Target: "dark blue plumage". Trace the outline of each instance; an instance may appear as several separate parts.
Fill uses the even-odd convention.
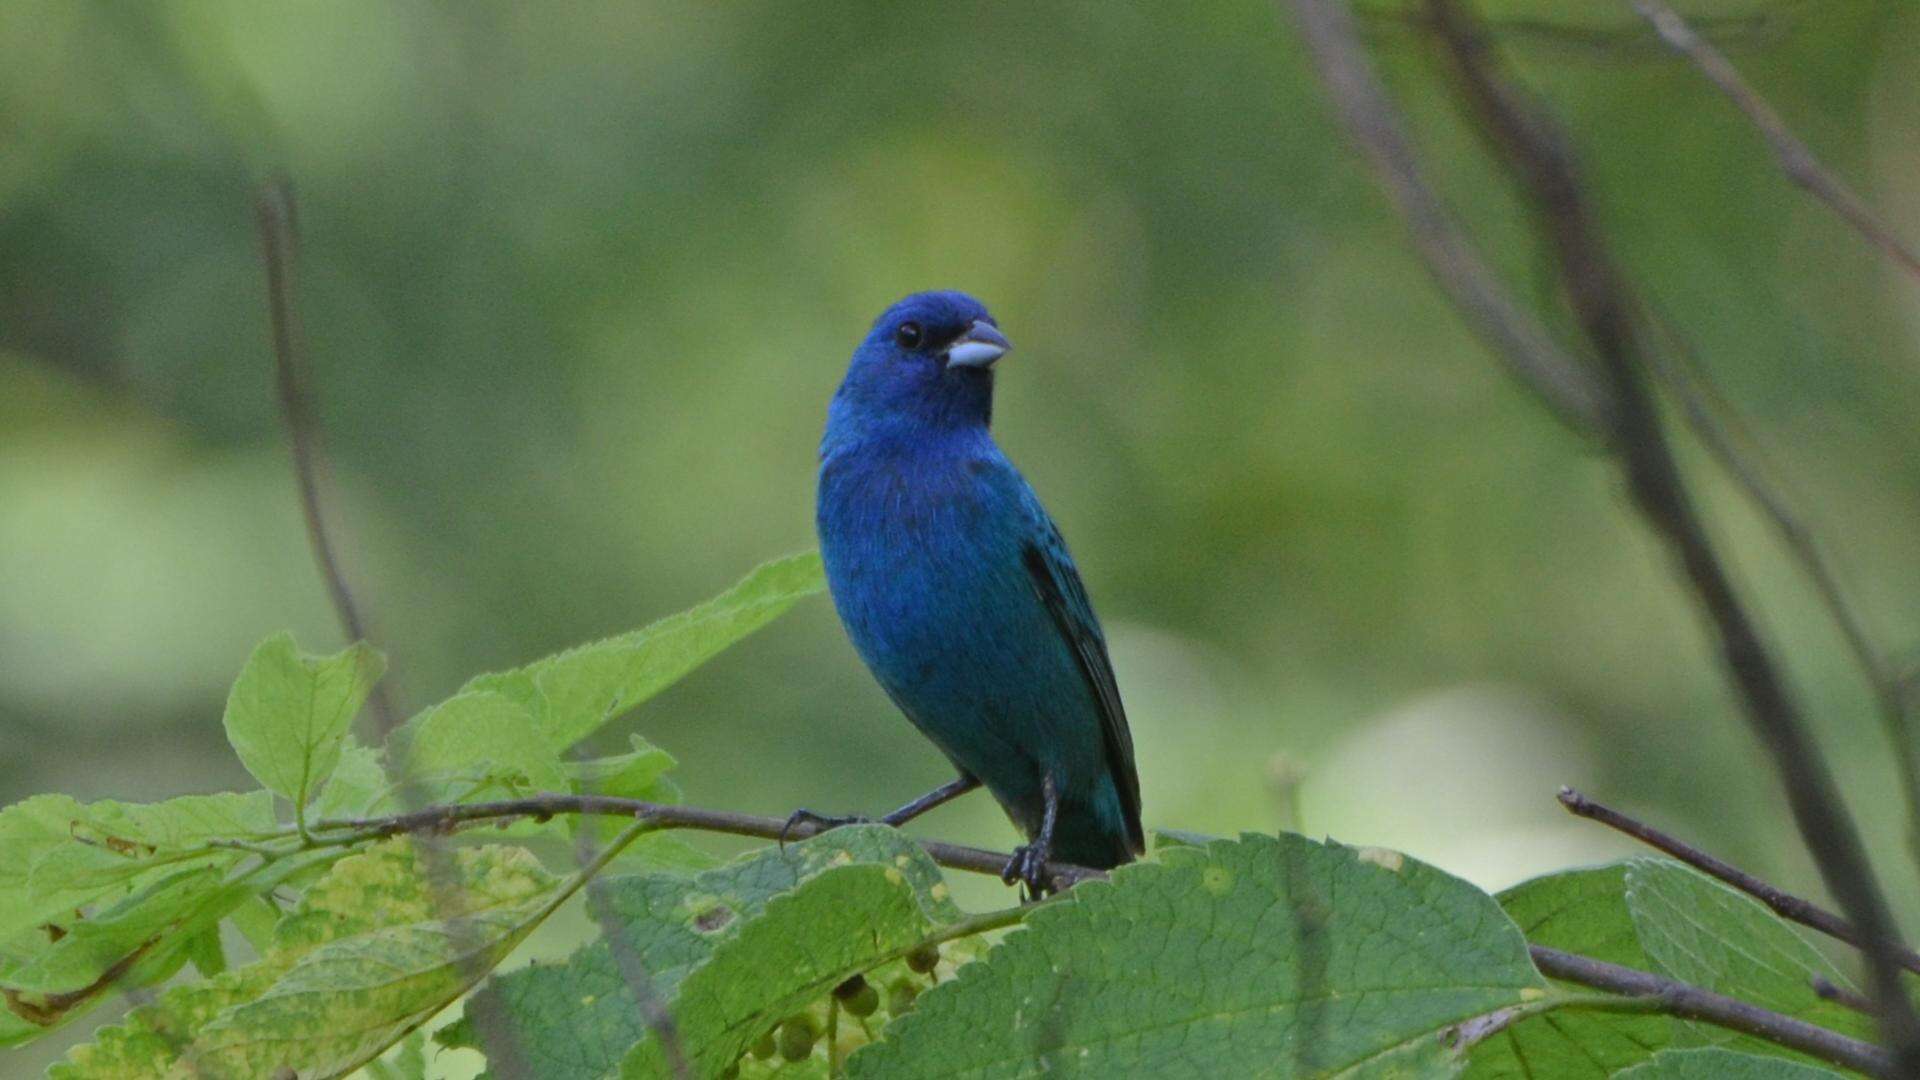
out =
[[[1031,841],[1008,870],[1037,891],[1045,887],[1038,866],[1050,858],[1104,869],[1126,861],[1143,850],[1138,787],[1130,736],[1100,629],[1065,543],[1035,494],[989,436],[993,363],[1009,347],[982,304],[963,293],[935,292],[909,296],[884,312],[857,351],[831,404],[822,446],[816,519],[827,576],[838,612],[858,652],[903,713],[960,769],[961,779],[886,817],[897,824],[983,782]],[[1058,818],[1048,829],[1049,794]]]

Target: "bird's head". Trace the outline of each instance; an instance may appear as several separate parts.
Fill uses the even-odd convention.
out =
[[[950,290],[909,295],[884,311],[856,351],[834,402],[835,421],[871,426],[902,424],[932,428],[984,426],[990,421],[993,365],[1012,347],[984,306],[970,295]]]

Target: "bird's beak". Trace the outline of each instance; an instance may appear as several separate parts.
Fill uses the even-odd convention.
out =
[[[1011,349],[1011,344],[996,327],[982,320],[977,320],[946,349],[947,367],[989,368],[1001,357]]]

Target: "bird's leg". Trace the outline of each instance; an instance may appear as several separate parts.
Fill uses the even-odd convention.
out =
[[[1017,881],[1024,883],[1029,900],[1035,900],[1049,893],[1051,883],[1047,876],[1047,865],[1050,860],[1054,833],[1058,815],[1059,801],[1057,786],[1051,773],[1042,773],[1042,790],[1044,805],[1041,827],[1031,842],[1016,849],[1002,873],[1003,881],[1010,885]]]
[[[954,780],[902,806],[879,819],[880,823],[897,827],[947,802],[980,786],[980,780],[964,774]],[[783,846],[792,830],[804,826],[811,826],[814,834],[847,825],[872,823],[874,819],[862,815],[826,816],[805,808],[793,812],[783,826],[779,840]]]
[[[898,827],[929,811],[979,787],[981,783],[977,778],[964,773],[956,779],[904,805],[882,817],[881,822],[889,826]]]

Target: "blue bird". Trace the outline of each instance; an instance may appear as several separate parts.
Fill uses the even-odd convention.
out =
[[[880,819],[895,826],[984,784],[1030,841],[1016,851],[1002,876],[1038,895],[1050,889],[1044,867],[1049,860],[1109,869],[1143,852],[1139,789],[1131,737],[1100,626],[1060,533],[1028,484],[989,435],[994,365],[1011,347],[981,302],[956,291],[907,296],[881,315],[857,350],[830,407],[820,453],[816,529],[834,604],[855,648],[894,702],[958,769],[959,778]],[[802,810],[793,819],[828,826],[858,819],[829,818]]]

